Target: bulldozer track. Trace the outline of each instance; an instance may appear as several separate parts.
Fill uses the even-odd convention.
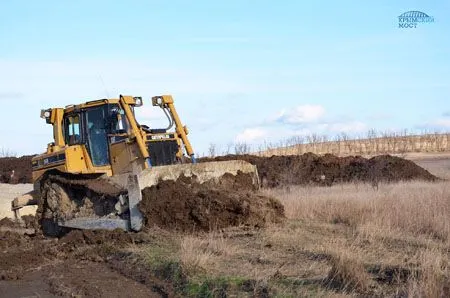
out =
[[[92,191],[98,194],[107,196],[116,197],[126,192],[127,191],[117,184],[106,178],[100,177],[93,177],[89,178],[83,177],[78,177],[74,175],[62,174],[50,174],[47,179],[57,182],[61,183],[68,187],[74,186],[83,187]]]
[[[41,197],[38,204],[37,215],[41,228],[46,235],[55,236],[59,235],[65,230],[58,226],[59,220],[66,220],[83,217],[101,218],[115,213],[115,206],[120,195],[126,193],[126,190],[114,183],[102,177],[75,177],[65,174],[49,174],[40,182]]]

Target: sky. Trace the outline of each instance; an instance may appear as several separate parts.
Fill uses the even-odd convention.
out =
[[[220,152],[238,142],[256,146],[279,143],[292,138],[316,134],[330,137],[344,133],[353,136],[364,136],[369,130],[422,132],[450,130],[450,2],[446,1],[263,1],[83,1],[19,1],[5,0],[0,2],[0,102],[2,106],[0,120],[0,149],[11,151],[18,155],[41,153],[52,140],[52,129],[39,115],[40,109],[64,106],[102,98],[117,98],[119,94],[142,96],[145,104],[138,111],[139,122],[155,128],[166,126],[165,116],[160,110],[151,106],[151,96],[172,93],[182,122],[188,126],[194,151],[200,155],[206,154],[213,143]],[[434,18],[434,23],[418,24],[417,28],[399,28],[398,15],[411,10],[421,11]]]

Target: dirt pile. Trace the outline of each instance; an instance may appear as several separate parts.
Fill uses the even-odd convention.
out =
[[[31,175],[32,171],[31,164],[31,160],[33,156],[23,156],[19,158],[15,157],[8,157],[0,158],[0,183],[9,183],[13,184],[22,183],[31,183],[32,179]]]
[[[20,227],[20,225],[9,218],[5,218],[7,217],[0,219],[0,227],[7,227],[9,228]]]
[[[258,194],[254,190],[250,178],[240,172],[237,176],[226,175],[220,184],[199,184],[195,178],[181,177],[176,181],[168,180],[143,190],[143,198],[139,207],[145,218],[147,227],[155,226],[183,231],[205,231],[223,228],[228,226],[247,225],[257,227],[262,227],[269,222],[280,222],[284,216],[284,206],[276,199]]]
[[[368,182],[392,182],[412,180],[418,180],[433,181],[437,178],[411,161],[388,155],[382,155],[367,159],[360,156],[339,157],[329,154],[322,156],[311,153],[307,153],[302,155],[282,156],[262,157],[250,155],[230,155],[213,158],[204,158],[200,160],[203,162],[210,161],[239,160],[243,160],[251,163],[257,166],[259,174],[263,187],[275,187],[292,184],[297,185],[311,184],[330,185],[341,182],[353,182],[357,181]]]

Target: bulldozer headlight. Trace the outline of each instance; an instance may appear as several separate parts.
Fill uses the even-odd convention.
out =
[[[139,107],[143,105],[142,97],[134,97],[135,102],[135,106]]]
[[[40,117],[44,119],[48,119],[51,115],[51,111],[49,110],[41,110],[41,114]]]
[[[152,105],[154,106],[158,106],[162,107],[163,100],[161,96],[156,96],[152,97]]]

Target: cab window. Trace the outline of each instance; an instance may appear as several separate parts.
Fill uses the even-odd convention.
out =
[[[116,105],[111,107],[110,111],[111,119],[111,131],[109,131],[113,134],[123,134],[128,132],[129,126],[124,110],[119,107],[119,106]]]
[[[69,145],[77,144],[81,142],[80,133],[80,118],[78,114],[74,115],[70,115],[65,117],[64,122],[64,128],[65,143]]]

